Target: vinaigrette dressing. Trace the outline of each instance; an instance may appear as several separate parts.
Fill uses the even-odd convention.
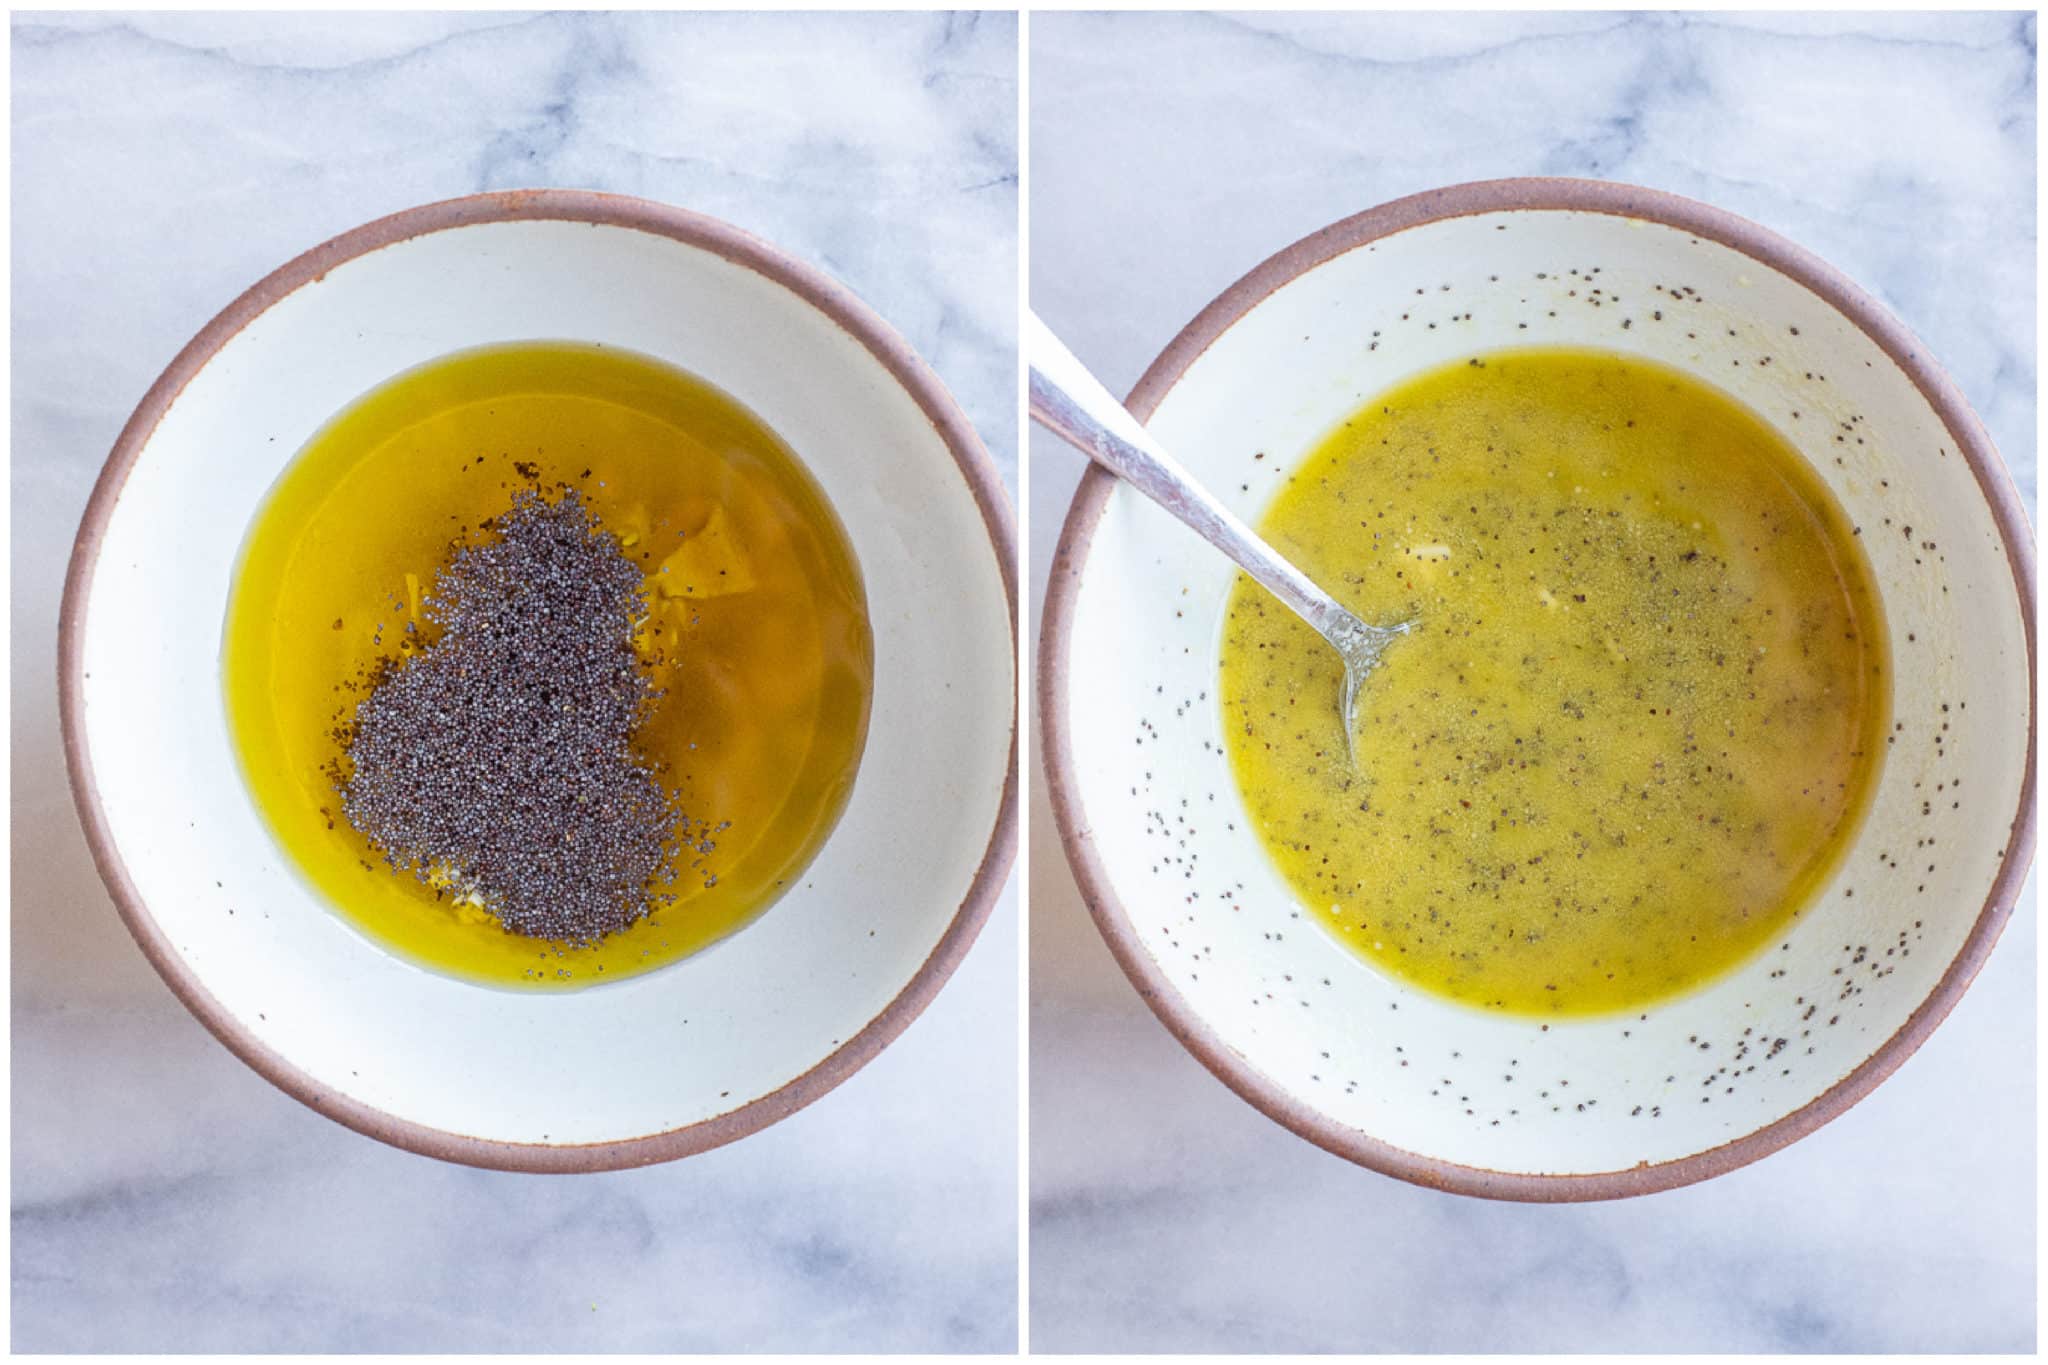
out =
[[[1413,620],[1360,693],[1353,772],[1335,704],[1342,668],[1333,649],[1246,578],[1226,604],[1219,677],[1229,761],[1265,847],[1300,900],[1344,942],[1389,975],[1476,1006],[1527,1015],[1598,1014],[1668,997],[1731,970],[1781,933],[1837,866],[1875,787],[1889,698],[1885,637],[1870,569],[1844,513],[1796,449],[1736,402],[1672,369],[1602,353],[1536,349],[1475,357],[1408,382],[1357,413],[1312,451],[1265,512],[1260,533],[1366,621]]]

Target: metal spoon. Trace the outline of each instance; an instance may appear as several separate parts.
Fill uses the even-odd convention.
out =
[[[1361,685],[1392,641],[1410,629],[1410,621],[1384,627],[1367,623],[1343,607],[1274,550],[1192,478],[1123,406],[1119,404],[1038,317],[1027,309],[1024,328],[1029,372],[1029,405],[1032,418],[1145,495],[1207,540],[1316,630],[1340,655],[1346,667],[1339,705],[1350,759],[1355,768],[1354,711]]]

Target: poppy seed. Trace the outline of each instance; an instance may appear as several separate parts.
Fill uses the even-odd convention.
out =
[[[646,612],[642,574],[569,488],[553,503],[529,488],[488,525],[495,539],[458,545],[421,600],[420,613],[433,637],[383,669],[347,727],[345,775],[337,783],[345,816],[393,866],[484,908],[511,933],[582,946],[625,928],[654,909],[653,887],[668,881],[690,823],[632,737],[660,696],[641,670],[632,639]]]

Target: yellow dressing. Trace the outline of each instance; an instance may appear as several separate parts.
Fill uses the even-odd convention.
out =
[[[1710,980],[1764,948],[1811,899],[1837,863],[1874,789],[1890,692],[1879,602],[1853,529],[1815,473],[1780,435],[1733,400],[1673,369],[1592,351],[1530,350],[1484,355],[1416,378],[1368,405],[1312,450],[1263,515],[1261,534],[1367,621],[1415,620],[1360,693],[1354,773],[1336,707],[1342,669],[1332,648],[1246,578],[1226,603],[1219,686],[1229,760],[1263,844],[1301,900],[1346,943],[1395,978],[1474,1005],[1523,1014],[1592,1014],[1638,1006]]]
[[[784,892],[816,853],[844,807],[864,743],[872,678],[872,642],[859,570],[837,516],[795,456],[760,420],[710,385],[650,360],[593,346],[536,342],[477,350],[435,361],[374,390],[330,422],[289,465],[259,511],[241,555],[225,621],[222,670],[230,726],[254,800],[289,859],[340,913],[369,936],[420,964],[503,986],[579,986],[632,975],[683,957],[744,925]],[[718,828],[711,853],[687,852],[668,891],[678,898],[622,932],[580,949],[507,933],[480,907],[460,905],[386,863],[344,819],[331,774],[343,755],[336,727],[354,711],[368,670],[412,646],[405,632],[456,538],[508,507],[518,488],[571,486],[647,575],[649,612],[636,640],[663,695],[635,742],[665,769],[685,815]]]

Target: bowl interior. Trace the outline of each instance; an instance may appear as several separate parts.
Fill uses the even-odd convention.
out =
[[[1216,677],[1221,610],[1234,570],[1142,497],[1109,490],[1072,588],[1059,683],[1070,824],[1081,829],[1109,915],[1127,919],[1126,944],[1156,967],[1169,1013],[1199,1021],[1209,1051],[1332,1145],[1518,1175],[1605,1174],[1705,1153],[1802,1110],[1905,1027],[1971,937],[2010,844],[2029,752],[2030,693],[2024,601],[1984,488],[1928,398],[1865,332],[1818,294],[1766,262],[1680,228],[1598,212],[1505,209],[1427,222],[1343,252],[1284,283],[1214,339],[1160,397],[1148,424],[1203,482],[1252,521],[1319,438],[1373,395],[1421,371],[1483,351],[1538,343],[1590,346],[1656,359],[1708,380],[1759,412],[1806,454],[1858,526],[1881,589],[1891,637],[1894,722],[1873,807],[1835,877],[1781,939],[1729,977],[1636,1014],[1544,1024],[1455,1006],[1382,977],[1305,915],[1253,836],[1224,755]]]
[[[902,994],[961,914],[1000,826],[1011,759],[1014,680],[1008,596],[994,530],[935,422],[861,341],[791,287],[704,246],[614,223],[530,220],[474,223],[401,239],[335,266],[263,310],[193,375],[149,437],[108,517],[80,623],[76,720],[108,832],[147,921],[232,1030],[341,1097],[412,1126],[491,1141],[562,1146],[628,1141],[728,1114],[819,1067]],[[566,994],[519,994],[459,982],[396,959],[329,912],[283,859],[241,785],[225,722],[219,672],[223,612],[236,555],[256,508],[287,460],[336,411],[392,375],[454,350],[517,339],[566,339],[633,349],[704,376],[761,416],[802,458],[842,517],[865,578],[876,645],[871,731],[845,815],[800,884],[753,925],[691,958],[644,976]]]

